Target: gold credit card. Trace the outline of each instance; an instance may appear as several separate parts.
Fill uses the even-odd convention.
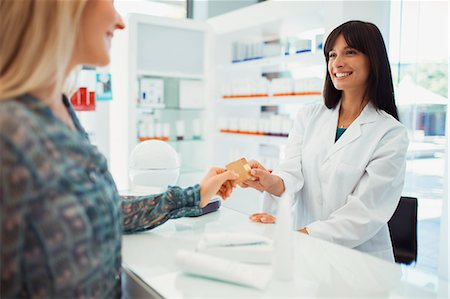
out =
[[[226,169],[229,170],[233,171],[239,175],[239,178],[235,182],[240,183],[245,181],[251,178],[250,172],[251,168],[251,166],[250,166],[245,158],[240,158],[242,159],[237,160],[226,165]]]

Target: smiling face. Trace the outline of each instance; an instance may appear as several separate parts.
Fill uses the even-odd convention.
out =
[[[122,19],[115,9],[112,0],[88,0],[85,7],[81,18],[81,22],[72,60],[72,65],[84,64],[82,65],[102,66],[106,65],[110,62],[109,52],[114,31],[117,29],[123,29],[125,26]]]
[[[328,64],[328,71],[335,88],[344,92],[348,92],[365,93],[369,76],[370,64],[368,57],[361,52],[348,46],[346,41],[342,34],[337,37],[333,46],[328,55],[329,59]]]

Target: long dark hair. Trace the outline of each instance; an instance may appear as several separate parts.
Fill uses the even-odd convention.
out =
[[[382,110],[393,116],[395,119],[399,120],[397,108],[395,102],[391,71],[385,44],[381,33],[377,26],[369,22],[357,21],[348,21],[334,29],[329,35],[324,45],[323,50],[327,66],[329,61],[329,53],[332,49],[337,38],[342,34],[348,46],[357,50],[367,55],[370,63],[370,69],[367,88],[365,95],[368,100],[374,105],[376,109]],[[336,89],[327,70],[323,93],[325,104],[329,109],[335,108],[339,102],[341,98],[342,91]]]

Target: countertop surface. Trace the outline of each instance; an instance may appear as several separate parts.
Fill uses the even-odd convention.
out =
[[[164,298],[282,298],[365,297],[388,298],[448,298],[449,286],[448,282],[437,280],[435,286],[423,285],[413,270],[403,271],[399,265],[382,260],[360,252],[307,236],[296,232],[292,232],[295,256],[293,261],[294,265],[294,278],[290,283],[272,279],[263,291],[253,288],[183,273],[175,264],[175,253],[181,249],[194,251],[203,233],[232,232],[254,233],[273,238],[275,225],[256,223],[251,222],[245,214],[223,207],[217,211],[200,217],[171,220],[150,231],[123,236],[123,264],[126,269],[134,274],[139,280]],[[271,265],[260,266],[262,271],[271,270]]]

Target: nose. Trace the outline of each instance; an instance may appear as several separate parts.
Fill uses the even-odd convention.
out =
[[[121,30],[125,28],[125,24],[120,14],[116,11],[116,20],[115,29],[117,29]]]
[[[332,62],[333,69],[334,68],[339,68],[343,67],[344,63],[344,61],[340,55],[337,55]]]

